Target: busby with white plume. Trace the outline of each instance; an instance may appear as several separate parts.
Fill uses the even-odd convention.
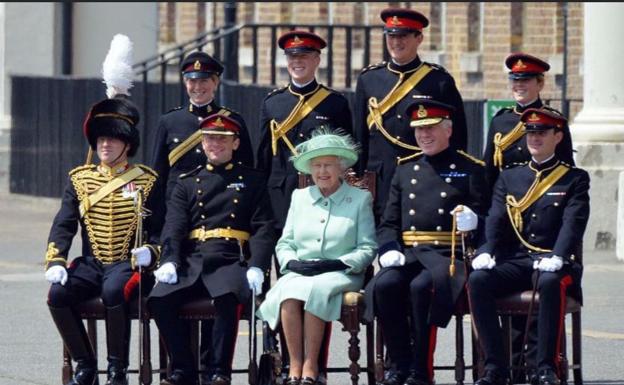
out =
[[[108,98],[112,98],[119,94],[129,96],[129,89],[133,87],[132,53],[133,45],[129,38],[122,34],[116,34],[111,41],[110,48],[103,63],[102,72],[104,82],[107,88],[106,93]]]

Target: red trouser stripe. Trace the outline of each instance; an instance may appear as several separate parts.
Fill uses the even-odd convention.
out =
[[[433,382],[434,374],[434,355],[436,346],[437,338],[437,326],[431,326],[430,328],[429,343],[427,357],[427,363],[428,377],[430,382]]]
[[[561,346],[562,338],[566,338],[563,334],[563,329],[565,316],[566,304],[566,295],[567,289],[572,283],[572,279],[570,275],[565,275],[560,282],[560,301],[559,318],[559,322],[557,332],[557,345],[556,347],[554,361],[559,378],[562,378],[561,367],[560,363],[559,358],[561,351]]]
[[[130,278],[126,283],[123,290],[125,302],[129,302],[134,291],[138,286],[141,278],[140,274],[138,272],[134,272]]]

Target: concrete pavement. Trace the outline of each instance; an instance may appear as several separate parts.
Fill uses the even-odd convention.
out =
[[[0,193],[0,385],[61,384],[61,341],[49,315],[45,302],[48,286],[43,275],[43,257],[50,225],[54,216],[60,205],[60,199],[39,198],[12,194]],[[616,260],[614,251],[600,251],[586,250],[584,282],[585,306],[583,310],[583,368],[585,383],[624,385],[624,365],[620,361],[624,353],[624,279],[624,265]],[[438,332],[438,341],[435,357],[435,365],[451,365],[454,361],[454,323]],[[347,366],[347,336],[336,322],[334,327],[330,351],[330,366]],[[244,369],[247,365],[247,337],[241,336],[237,347],[234,366]],[[454,384],[452,371],[436,372],[437,384]],[[348,374],[330,374],[328,384],[350,384]],[[100,340],[100,365],[105,362],[105,347],[103,325],[98,325]],[[131,353],[131,365],[135,365],[138,356],[136,339],[137,331],[133,329]],[[154,366],[157,362],[155,325],[152,329]],[[234,375],[234,384],[246,384],[246,376]],[[465,345],[466,360],[470,363],[470,340]],[[246,335],[247,323],[241,323],[240,335]],[[464,325],[465,335],[469,335],[470,326],[467,320]],[[135,374],[131,378],[131,384],[138,384],[137,378]],[[70,257],[77,255],[76,241]],[[361,376],[360,384],[365,384],[365,377]],[[466,383],[472,383],[468,372]],[[362,356],[366,348],[364,342],[362,348]]]

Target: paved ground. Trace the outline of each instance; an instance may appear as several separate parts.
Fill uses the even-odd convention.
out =
[[[43,276],[43,259],[49,227],[60,202],[56,199],[45,199],[0,193],[0,385],[60,384],[61,364],[61,342],[45,305],[45,301],[48,285]],[[585,383],[624,385],[624,365],[621,360],[624,353],[624,279],[624,264],[616,261],[614,252],[589,250],[585,252],[586,269],[584,278],[585,306],[583,310],[583,358]],[[454,358],[453,324],[447,329],[440,330],[436,352],[436,365],[451,365]],[[333,329],[330,357],[330,366],[346,366],[346,333],[336,324]],[[242,368],[247,366],[246,344],[247,326],[241,323],[241,335],[235,358],[235,367]],[[436,372],[436,380],[439,385],[453,383],[452,372]],[[349,379],[346,374],[330,374],[329,384],[349,384]],[[136,362],[136,330],[134,330],[131,350],[132,364]],[[235,375],[234,384],[246,384],[246,376]],[[100,362],[104,362],[104,341],[100,340]],[[466,360],[470,361],[470,344],[466,342]],[[469,323],[464,321],[464,331],[469,334]],[[137,384],[137,376],[131,376],[131,384]],[[103,329],[101,324],[98,333],[103,337]],[[152,335],[155,347],[156,338],[154,329]],[[472,381],[467,375],[467,384]],[[366,383],[363,377],[359,383]]]

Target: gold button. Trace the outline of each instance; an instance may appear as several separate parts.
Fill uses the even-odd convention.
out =
[[[202,190],[200,188],[198,191],[197,189],[197,194],[200,195],[202,194]]]
[[[401,138],[401,137],[397,135],[396,138],[398,140],[402,139]]]
[[[531,216],[533,218],[537,218],[537,216],[534,212]]]
[[[175,143],[178,143],[180,141],[179,138],[178,139],[177,137],[173,139],[174,144]]]
[[[231,226],[227,226],[227,229],[230,230],[231,230]]]
[[[415,216],[415,211],[414,209],[410,209],[409,211],[409,215],[413,216],[414,214]]]
[[[412,245],[413,247],[417,247],[418,245],[418,241],[417,243],[416,241],[412,243]]]
[[[443,208],[439,208],[438,211],[438,212],[440,215],[444,214],[444,209]]]
[[[446,177],[445,180],[445,182],[450,183],[451,183],[452,179],[450,177]]]
[[[201,219],[206,219],[205,215],[203,214],[201,214]]]
[[[415,194],[414,193],[410,193],[409,195],[409,199],[415,199]]]
[[[200,182],[200,178],[196,178],[196,182],[199,183]]]
[[[447,197],[447,193],[443,191],[443,192],[440,193],[440,195],[442,198],[446,198]]]
[[[303,133],[299,133],[299,137],[303,138],[304,136],[304,134]]]
[[[238,187],[237,186],[236,191],[240,191],[240,188]]]
[[[238,177],[239,180],[242,180],[243,178],[242,174],[241,176],[240,174]]]
[[[517,147],[518,152],[519,151],[522,151],[522,147],[518,146],[520,147]]]
[[[231,213],[230,216],[231,218],[235,218],[235,214],[233,213]]]
[[[417,183],[417,179],[413,178],[415,179],[411,179],[411,184],[415,185]]]
[[[197,148],[195,150],[196,153],[201,153],[201,149]]]
[[[532,238],[535,238],[535,234],[530,234],[531,239]]]
[[[456,167],[456,165],[454,164],[450,164],[449,168],[450,166],[450,169],[455,169]]]
[[[434,245],[439,245],[439,241],[438,240],[434,240]]]
[[[416,229],[415,226],[410,226],[410,230],[413,231],[417,230]]]
[[[398,116],[397,114],[397,118],[400,119],[403,117],[399,114]],[[398,135],[397,138],[398,139],[399,139]]]
[[[238,203],[238,199],[234,199],[233,201],[236,205]]]
[[[199,202],[198,205],[201,207],[203,207],[204,203],[203,205],[203,202]]]
[[[420,169],[419,165],[414,165],[413,168],[414,171],[418,171]]]
[[[558,201],[557,203],[556,201],[554,204],[555,207],[558,207],[559,205]]]
[[[441,226],[437,226],[436,229],[436,231],[439,231],[437,232],[442,231],[442,227]]]

